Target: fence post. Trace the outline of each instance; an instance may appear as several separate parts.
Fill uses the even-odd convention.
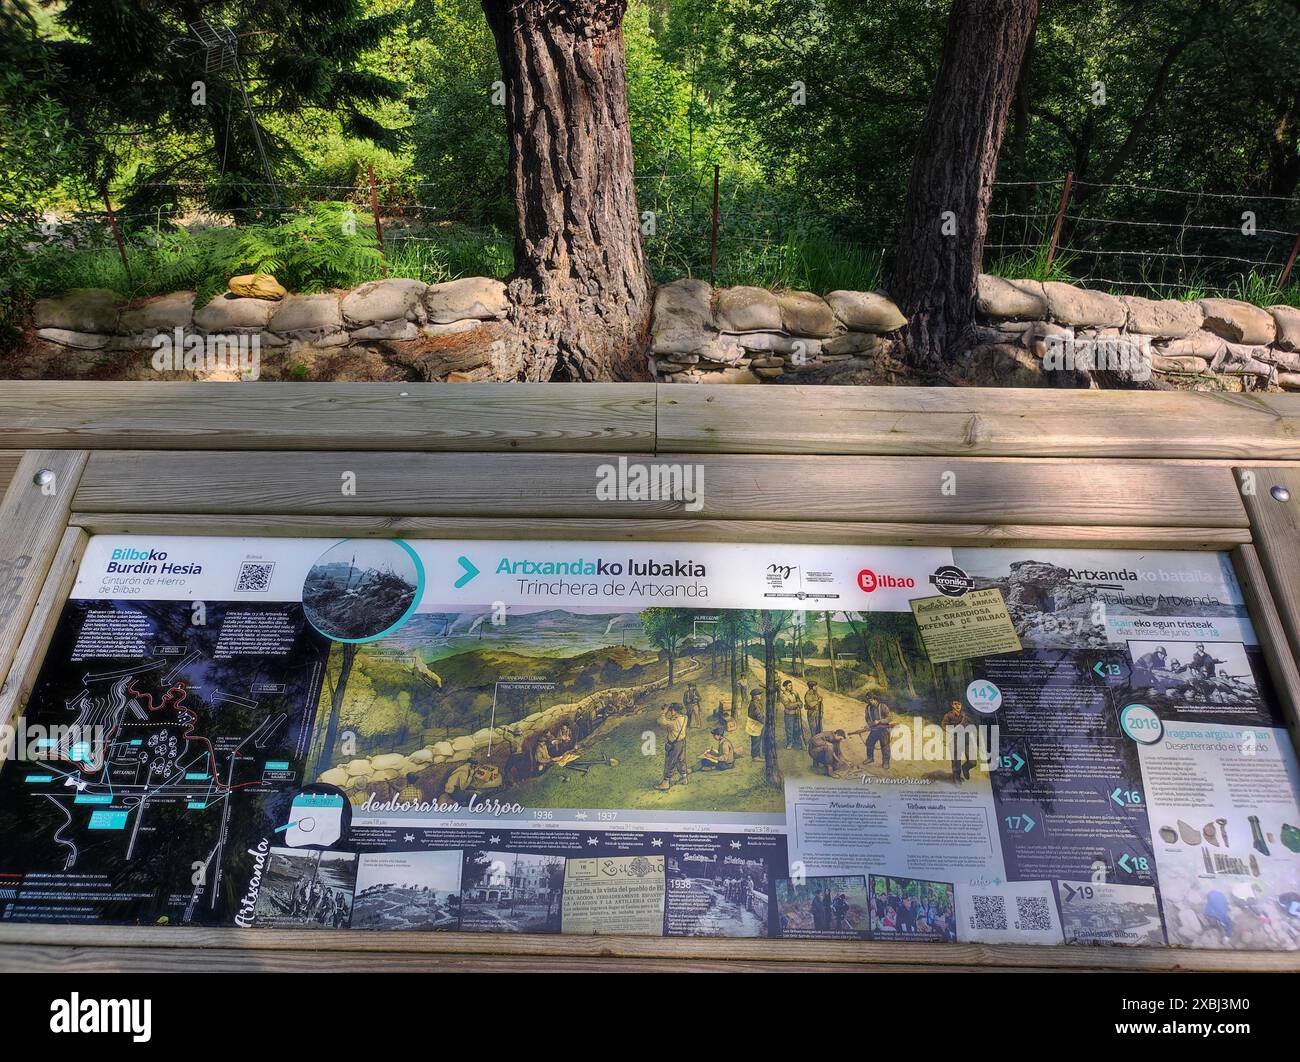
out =
[[[123,238],[114,212],[111,204],[106,181],[101,187],[102,197],[116,244],[128,281],[133,281]]]
[[[1045,270],[1045,274],[1050,272],[1050,268],[1057,249],[1065,215],[1068,205],[1072,187],[1073,177],[1073,172],[1069,171],[1066,176],[1054,226],[1049,245]]]
[[[1298,233],[1282,272],[1278,284],[1279,291],[1285,288],[1298,254],[1300,254],[1300,233]]]
[[[719,211],[719,179],[720,165],[715,163],[713,169],[712,217],[711,238],[711,279],[716,280],[718,247]]]
[[[378,247],[381,257],[381,273],[386,277],[388,273],[386,262],[383,234],[378,203],[373,163],[369,163],[368,168],[368,177],[371,203]]]

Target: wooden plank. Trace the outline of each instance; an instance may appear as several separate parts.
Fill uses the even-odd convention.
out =
[[[22,451],[0,451],[0,501],[4,498],[8,487],[15,473],[22,456]]]
[[[1267,577],[1255,546],[1244,545],[1233,551],[1233,561],[1246,605],[1266,660],[1295,748],[1300,756],[1300,672],[1288,642],[1286,630],[1269,589]]]
[[[1293,657],[1300,659],[1300,470],[1271,468],[1242,468],[1237,470],[1243,501],[1268,586],[1287,635]],[[1290,494],[1286,501],[1274,496],[1275,488]]]
[[[199,383],[10,381],[0,397],[0,447],[113,448],[426,450],[651,452],[657,444],[664,452],[796,453],[1115,457],[1300,460],[1300,396],[1023,389],[872,387],[485,384],[263,383],[228,386]]]
[[[887,457],[681,456],[680,461],[703,473],[702,508],[692,513],[684,500],[598,500],[602,469],[612,469],[616,455],[560,454],[444,454],[97,451],[92,455],[74,505],[81,512],[336,515],[555,517],[689,517],[704,519],[1025,524],[1154,527],[1246,527],[1246,517],[1230,471],[1224,468],[1157,465],[1131,461],[1081,467],[1065,461],[1023,462]],[[344,494],[342,485],[355,480],[355,494]]]
[[[251,948],[238,950],[126,948],[20,947],[0,947],[0,972],[13,974],[165,973],[189,974],[199,968],[205,973],[505,973],[509,974],[578,973],[844,973],[848,972],[905,973],[915,969],[902,964],[883,965],[745,960],[615,959],[604,957],[428,954],[271,951]],[[975,972],[968,969],[950,968],[954,972]]]
[[[15,723],[20,719],[64,604],[75,580],[78,565],[89,537],[83,529],[69,526],[65,530],[23,636],[19,644],[7,677],[0,686],[0,725]]]
[[[493,955],[551,959],[600,957],[610,960],[670,959],[676,961],[710,961],[860,964],[957,968],[993,966],[1015,969],[1064,969],[1272,971],[1300,971],[1300,953],[1249,952],[1137,947],[1098,947],[777,940],[757,939],[449,933],[416,933],[396,931],[334,931],[4,923],[0,925],[0,952],[10,946],[69,947],[88,949],[134,947],[185,952],[200,948],[207,954],[222,949],[314,954],[325,963],[333,953],[374,956],[376,970],[384,956]]]
[[[1089,391],[1038,389],[785,386],[780,387],[659,385],[658,434],[660,452],[788,453],[1028,456],[1168,457],[1300,459],[1300,395],[1217,395],[1187,392]]]
[[[311,450],[343,447],[354,450],[531,451],[577,451],[652,452],[655,438],[655,392],[652,384],[500,384],[260,383],[252,384],[7,381],[0,398],[0,445],[10,447],[94,447]]]
[[[73,512],[68,521],[92,534],[213,535],[243,537],[392,537],[478,540],[547,539],[574,541],[690,541],[728,543],[805,543],[859,545],[1041,546],[1051,548],[1098,548],[1226,550],[1250,541],[1247,528],[1164,527],[1150,528],[1031,525],[884,523],[809,521],[656,519],[538,518],[522,522],[509,518],[257,515],[106,513]]]
[[[85,451],[32,451],[26,452],[20,463],[11,487],[0,504],[0,674],[7,675],[37,599],[65,532],[72,499],[88,460]],[[48,487],[39,486],[34,479],[42,472],[53,473],[53,480]]]

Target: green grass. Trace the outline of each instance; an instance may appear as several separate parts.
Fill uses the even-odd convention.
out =
[[[139,237],[128,242],[129,275],[115,246],[70,249],[56,246],[36,251],[26,265],[33,298],[55,296],[74,288],[108,288],[128,300],[179,290],[197,290],[201,303],[223,290],[230,275],[261,270],[274,273],[290,290],[302,292],[333,287],[348,288],[383,276],[371,229],[358,225],[355,235],[341,238],[328,227],[329,211],[318,217],[296,216],[276,226],[267,225],[209,229],[193,234],[182,231]],[[750,285],[777,290],[794,289],[818,292],[880,289],[884,277],[885,251],[840,241],[820,232],[779,240],[722,239],[715,282],[719,286]],[[412,234],[394,232],[385,243],[388,276],[415,278],[431,284],[469,276],[508,277],[513,267],[513,241],[508,232],[451,224]],[[1300,307],[1300,282],[1279,290],[1275,277],[1253,272],[1236,276],[1225,288],[1194,277],[1174,296],[1183,300],[1219,296],[1235,298],[1260,306],[1283,304]],[[1045,243],[1033,251],[985,262],[985,271],[1008,278],[1050,280],[1094,286],[1079,273],[1073,256],[1058,254],[1048,268]],[[656,281],[663,283],[684,276],[710,276],[706,242],[702,261],[698,241],[690,241],[689,252],[652,237],[646,243]],[[1098,286],[1098,290],[1131,295],[1136,289]],[[1163,297],[1156,287],[1144,294]]]
[[[773,243],[759,242],[728,245],[724,242],[718,265],[717,282],[721,286],[749,285],[773,289],[805,290],[822,293],[838,290],[874,290],[881,286],[885,253],[881,250],[839,242],[825,236],[811,235]]]
[[[366,243],[363,254],[350,247],[326,262],[319,253],[304,261],[291,258],[295,236],[287,225],[274,242],[266,242],[257,253],[250,254],[246,229],[211,229],[195,235],[177,231],[152,240],[133,240],[127,244],[128,274],[115,246],[70,249],[56,246],[36,251],[29,264],[34,298],[56,296],[75,288],[107,288],[129,300],[179,290],[196,290],[202,303],[224,290],[229,276],[258,271],[271,272],[292,291],[303,292],[331,287],[350,288],[384,275],[372,237],[360,231],[349,243]],[[512,242],[508,236],[487,230],[470,230],[449,226],[421,239],[397,237],[386,247],[387,275],[414,278],[431,284],[469,276],[507,276],[512,268]],[[307,243],[301,234],[296,241]]]
[[[449,227],[432,238],[395,237],[387,244],[386,253],[390,275],[419,279],[429,283],[437,283],[469,276],[507,277],[513,269],[513,242],[509,236],[492,230],[468,229]]]
[[[1080,283],[1071,270],[1075,260],[1069,254],[1058,254],[1048,263],[1048,244],[1042,244],[1035,249],[1019,255],[1004,257],[985,264],[985,272],[1002,278],[1071,283]]]
[[[1202,273],[1195,273],[1182,282],[1175,293],[1152,279],[1146,262],[1141,270],[1140,283],[1151,285],[1147,289],[1105,285],[1078,274],[1076,256],[1058,253],[1048,267],[1046,240],[1035,248],[1018,255],[1010,255],[985,262],[983,268],[989,274],[1010,279],[1064,282],[1117,295],[1139,294],[1154,299],[1171,298],[1186,301],[1217,297],[1237,299],[1258,306],[1287,305],[1300,307],[1300,269],[1294,274],[1296,280],[1283,289],[1278,286],[1276,274],[1263,275],[1256,270],[1238,274],[1223,284],[1215,285]]]

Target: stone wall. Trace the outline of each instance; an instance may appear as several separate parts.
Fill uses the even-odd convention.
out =
[[[36,340],[60,358],[29,361],[17,375],[128,378],[237,379],[239,370],[211,364],[156,366],[156,336],[258,338],[262,376],[269,378],[472,380],[513,377],[508,366],[492,361],[508,306],[504,284],[491,278],[470,278],[433,285],[402,277],[370,282],[350,291],[305,295],[284,293],[271,277],[232,279],[230,291],[196,308],[194,293],[184,291],[126,304],[107,289],[82,289],[36,303]],[[979,277],[975,341],[951,382],[1007,386],[1087,386],[1133,382],[1155,387],[1300,390],[1300,309],[1280,305],[1264,309],[1231,299],[1159,300],[1106,294],[1061,283],[1003,279],[986,275]],[[650,377],[668,383],[753,383],[784,379],[835,382],[839,374],[890,365],[903,315],[883,293],[849,291],[776,293],[757,287],[714,288],[704,280],[682,279],[657,288],[648,363]],[[847,374],[846,382],[891,382],[892,377],[856,379]]]
[[[413,373],[420,376],[418,360],[428,343],[474,331],[505,318],[507,307],[504,284],[492,278],[467,278],[431,286],[417,280],[396,278],[370,282],[350,291],[303,295],[286,294],[272,278],[234,278],[231,288],[261,295],[225,293],[196,308],[194,292],[182,291],[126,304],[113,292],[102,289],[77,289],[57,298],[37,301],[34,313],[37,339],[73,352],[73,362],[91,366],[119,352],[139,352],[137,379],[182,375],[181,371],[160,371],[151,364],[158,336],[215,336],[230,339],[256,336],[262,357],[280,356],[280,360],[311,356],[335,348],[360,347],[386,342],[400,355],[407,347]],[[199,365],[182,373],[196,379],[234,379],[238,373]],[[472,365],[464,376],[474,378]]]
[[[1264,309],[1231,299],[1159,300],[1106,294],[1062,283],[1010,280],[984,275],[979,278],[976,341],[954,381],[1009,386],[1091,386],[1099,373],[1160,387],[1281,388],[1300,391],[1300,310],[1282,305]],[[905,321],[896,306],[881,293],[836,291],[823,297],[807,292],[776,293],[746,286],[715,290],[704,280],[680,280],[658,288],[650,354],[651,375],[664,382],[744,383],[810,374],[819,381],[836,362],[846,369],[868,364],[893,348],[891,336]]]
[[[565,723],[572,728],[578,712],[603,707],[608,718],[629,714],[650,692],[667,687],[667,676],[646,683],[616,690],[598,692],[533,713],[518,722],[498,726],[495,731],[487,727],[468,733],[433,741],[407,754],[385,753],[370,757],[359,757],[323,771],[315,781],[337,786],[353,797],[364,797],[373,791],[380,800],[395,795],[404,785],[409,774],[417,774],[420,786],[432,795],[437,795],[454,767],[473,756],[482,756],[491,742],[495,759],[502,759],[495,752],[509,747],[501,732],[509,729],[518,743],[528,745],[541,733]],[[683,681],[701,667],[700,661],[682,657],[678,662],[676,680]]]
[[[1086,373],[1110,370],[1132,375],[1132,369],[1103,364],[1108,355],[1145,353],[1152,380],[1174,386],[1196,386],[1200,381],[1240,389],[1280,388],[1300,391],[1300,309],[1281,305],[1264,309],[1238,300],[1213,298],[1191,301],[1149,299],[1133,296],[1114,296],[1061,283],[1003,279],[986,275],[979,278],[977,312],[989,344],[1023,363],[1023,352],[1043,363],[1045,371],[1071,371],[1059,363],[1064,355],[1080,361],[1090,357],[1094,364],[1074,367]]]
[[[905,318],[887,297],[873,292],[834,291],[823,298],[810,292],[795,291],[777,294],[757,287],[735,287],[714,291],[706,280],[683,279],[659,286],[656,294],[650,353],[651,376],[664,382],[715,383],[750,383],[822,369],[828,365],[881,355],[889,347],[884,337],[902,326]]]

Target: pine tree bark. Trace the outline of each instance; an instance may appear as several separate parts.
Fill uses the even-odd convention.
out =
[[[495,363],[508,365],[519,379],[623,380],[648,378],[644,352],[651,308],[652,286],[641,240],[627,107],[624,45],[621,27],[627,0],[481,0],[497,48],[504,85],[510,155],[510,177],[516,209],[515,274],[508,286],[515,350]]]
[[[908,321],[903,336],[906,356],[918,369],[939,370],[956,358],[974,320],[974,300],[987,229],[987,218],[998,156],[1025,52],[1037,17],[1038,0],[953,0],[938,74],[914,158],[889,291]]]

